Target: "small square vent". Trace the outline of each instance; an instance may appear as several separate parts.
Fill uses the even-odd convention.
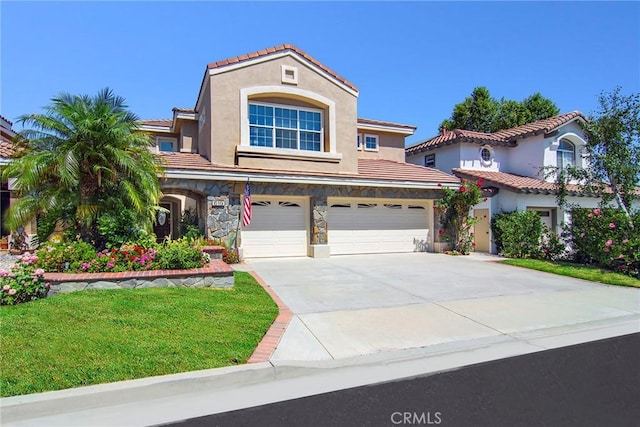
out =
[[[282,80],[281,78],[282,83],[293,84],[297,84],[298,82],[298,71],[297,67],[282,65],[281,68],[282,76]]]

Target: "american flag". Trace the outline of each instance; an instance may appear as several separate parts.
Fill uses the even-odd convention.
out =
[[[251,200],[250,189],[249,179],[248,178],[245,187],[244,200],[243,204],[242,221],[242,227],[246,227],[250,224],[251,220],[252,212]]]

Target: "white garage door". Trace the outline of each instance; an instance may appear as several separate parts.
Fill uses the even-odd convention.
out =
[[[307,256],[307,235],[305,202],[301,200],[297,201],[271,199],[273,200],[253,199],[252,204],[252,217],[250,225],[241,231],[242,245],[244,256],[248,258],[258,257]]]
[[[428,225],[429,205],[425,203],[402,203],[391,201],[374,202],[370,203],[366,202],[341,201],[329,203],[328,227],[329,231],[328,239],[332,254],[388,253],[393,252],[411,252],[428,250],[429,232]]]

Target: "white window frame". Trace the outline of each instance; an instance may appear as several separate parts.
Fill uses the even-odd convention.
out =
[[[177,152],[178,150],[178,143],[177,138],[169,137],[163,137],[158,136],[160,137],[156,137],[156,143],[157,151],[160,152]],[[173,150],[171,151],[164,151],[160,149],[161,143],[162,142],[169,142],[173,145]]]
[[[378,135],[370,134],[364,134],[363,143],[363,149],[366,151],[376,152],[379,151],[379,137]],[[375,138],[376,144],[376,145],[375,149],[369,148],[367,148],[367,144],[366,142],[368,137]]]
[[[576,166],[576,144],[566,138],[560,138],[558,142],[558,146],[556,156],[556,167],[561,168],[565,168],[568,166],[565,162],[565,154],[572,153],[573,159],[571,166]],[[572,146],[572,150],[567,150],[569,149],[562,148],[563,141]]]
[[[494,156],[494,152],[493,148],[489,145],[484,145],[479,148],[478,154],[480,162],[483,166],[491,166],[493,163]],[[490,159],[486,160],[482,157],[483,150],[487,150],[489,153],[489,158]]]
[[[324,139],[324,111],[320,109],[284,104],[272,103],[248,100],[247,114],[250,109],[250,105],[257,105],[266,106],[274,108],[282,108],[290,110],[311,112],[320,114],[320,131],[313,131],[301,130],[299,126],[299,113],[298,116],[298,122],[296,130],[296,134],[297,148],[286,148],[276,147],[276,129],[295,130],[288,128],[278,128],[275,124],[275,111],[274,114],[274,122],[271,127],[272,131],[272,140],[273,144],[271,147],[261,146],[255,146],[257,147],[269,149],[285,149],[294,150],[302,152],[319,153],[325,152]],[[310,150],[304,150],[300,148],[300,132],[302,131],[312,132],[320,134],[320,151]],[[247,115],[248,124],[249,128],[252,126]]]
[[[424,165],[425,167],[436,168],[436,154],[434,153],[430,153],[432,154],[426,154],[424,160]],[[432,158],[432,163],[433,163],[430,167],[427,163],[427,159],[428,157]]]
[[[357,135],[357,149],[358,151],[362,151],[363,149],[363,135],[359,133]]]

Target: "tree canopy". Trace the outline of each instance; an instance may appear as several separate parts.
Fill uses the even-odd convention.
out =
[[[510,100],[503,98],[499,100],[493,98],[486,87],[476,87],[470,96],[462,102],[455,105],[450,118],[445,119],[439,127],[447,130],[460,129],[489,133],[522,125],[553,116],[559,114],[559,108],[550,99],[543,97],[540,93],[536,93],[521,101]]]
[[[633,201],[639,199],[638,188],[640,181],[640,94],[622,95],[620,86],[610,93],[602,92],[598,98],[599,108],[588,117],[588,121],[582,125],[586,139],[585,154],[587,166],[583,169],[571,170],[570,176],[586,181],[587,186],[596,191],[602,198],[604,204],[615,200],[619,208],[625,212],[630,219],[629,212]]]
[[[3,171],[3,178],[13,178],[17,199],[8,212],[7,221],[12,230],[20,227],[35,217],[45,214],[55,221],[60,220],[84,240],[95,243],[97,234],[96,223],[101,215],[118,213],[123,209],[130,210],[140,225],[150,227],[155,217],[161,195],[158,175],[162,173],[161,161],[148,149],[153,143],[151,138],[138,130],[138,117],[129,111],[124,99],[107,88],[100,91],[96,96],[61,94],[53,98],[42,114],[27,114],[18,119],[26,129],[18,133],[15,142],[20,154]]]

